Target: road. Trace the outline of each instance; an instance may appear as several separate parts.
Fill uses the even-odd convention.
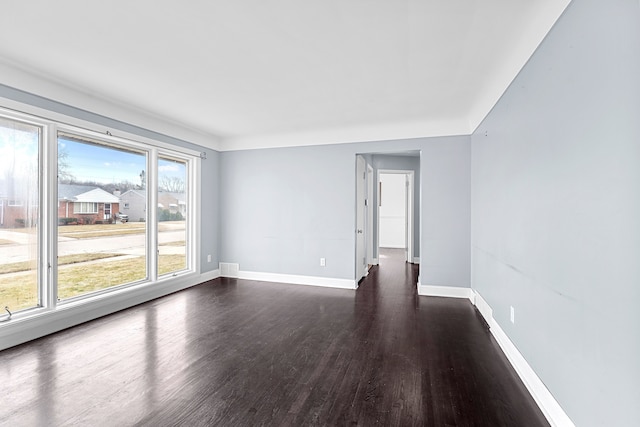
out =
[[[82,253],[116,253],[126,255],[143,255],[145,251],[145,234],[130,234],[126,235],[78,239],[60,236],[58,246],[58,256]],[[4,264],[20,262],[36,259],[37,255],[37,248],[35,236],[24,233],[5,230],[0,230],[0,240],[8,240],[16,242],[16,244],[0,244],[0,264]],[[185,231],[181,230],[171,230],[158,232],[159,244],[185,240]],[[167,254],[184,253],[184,247],[159,246],[160,254]]]

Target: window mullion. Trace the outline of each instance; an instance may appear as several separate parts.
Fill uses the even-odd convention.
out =
[[[40,284],[41,294],[41,304],[50,309],[55,309],[57,304],[57,239],[58,229],[57,216],[58,160],[57,137],[57,126],[53,123],[46,127],[43,144],[43,178],[42,188],[44,189],[42,197],[43,207],[41,241],[42,259]]]
[[[152,147],[147,158],[147,169],[148,173],[147,178],[147,201],[149,208],[147,211],[148,220],[147,229],[147,265],[150,281],[155,282],[158,277],[158,253],[159,249],[158,244],[158,197],[157,193],[158,183],[158,150]]]

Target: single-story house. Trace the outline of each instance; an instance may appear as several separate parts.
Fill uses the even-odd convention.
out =
[[[129,221],[144,221],[146,217],[146,206],[147,196],[145,188],[140,190],[131,190],[127,191],[120,196],[121,206],[121,212],[129,216]],[[172,214],[181,213],[184,217],[186,214],[186,194],[175,192],[164,192],[160,191],[158,195],[158,208],[167,210]]]
[[[119,197],[94,186],[67,184],[59,184],[58,189],[58,218],[75,218],[79,224],[91,224],[97,221],[104,221],[115,220],[119,210],[120,201]]]
[[[129,190],[120,195],[120,206],[122,214],[127,214],[130,222],[140,222],[145,221],[146,215],[146,202],[147,198],[146,194],[146,190]]]

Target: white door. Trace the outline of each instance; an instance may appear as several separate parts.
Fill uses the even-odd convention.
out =
[[[359,281],[367,273],[365,237],[364,231],[365,227],[366,182],[366,162],[362,156],[358,155],[356,160],[356,205],[357,203],[356,215],[356,281]]]

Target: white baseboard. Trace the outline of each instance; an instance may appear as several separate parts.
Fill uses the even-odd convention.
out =
[[[492,334],[495,338],[502,350],[531,395],[547,419],[551,426],[556,427],[575,427],[574,424],[529,364],[506,334],[492,316],[492,309],[479,293],[472,291],[475,295],[475,304],[489,326]]]
[[[199,279],[203,282],[209,281],[217,278],[221,276],[220,271],[220,269],[216,269],[208,272],[201,273],[201,279]]]
[[[324,277],[310,276],[295,275],[272,273],[259,272],[239,271],[237,277],[241,279],[262,281],[292,284],[316,286],[337,288],[354,290],[357,289],[358,285],[356,281],[352,279],[328,278]]]
[[[420,257],[414,257],[413,259],[413,263],[415,264],[419,264],[420,262]]]
[[[418,281],[418,294],[422,296],[446,297],[453,298],[464,298],[469,299],[473,304],[473,292],[471,288],[455,287],[444,286],[422,285]]]

